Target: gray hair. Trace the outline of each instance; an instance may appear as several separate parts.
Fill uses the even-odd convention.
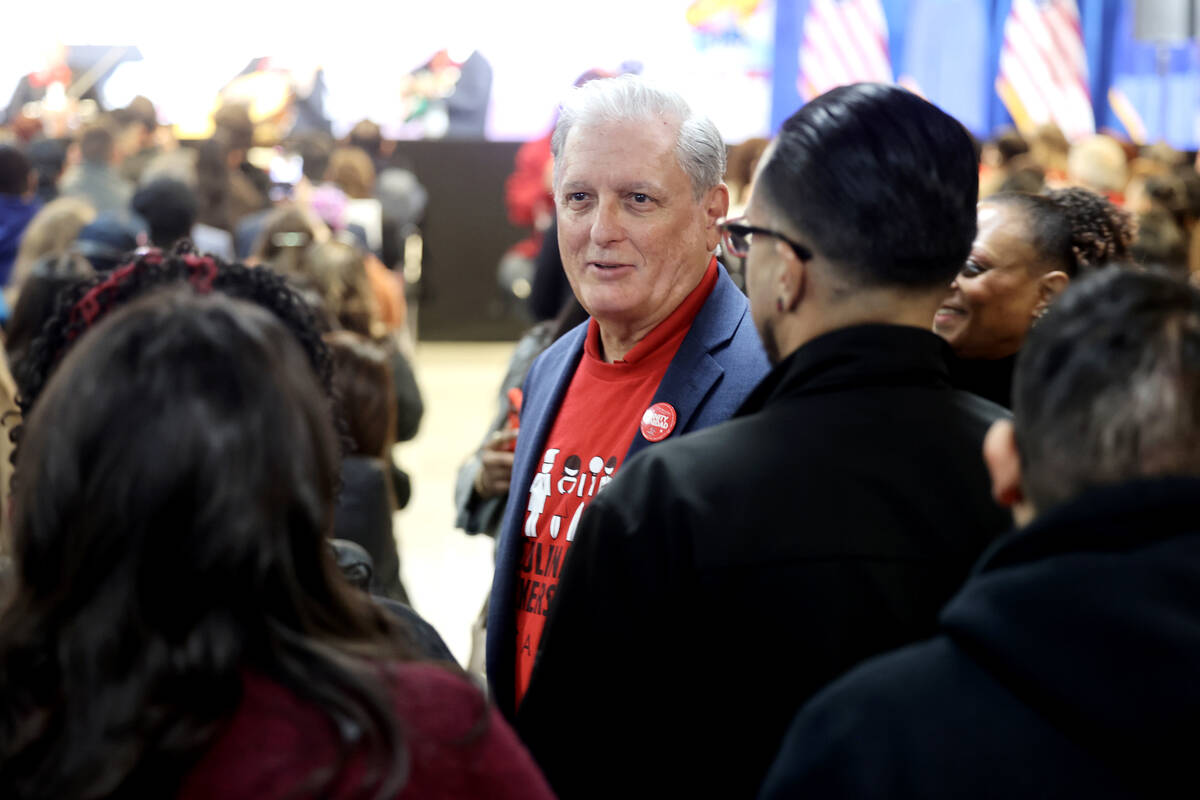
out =
[[[1024,493],[1039,512],[1070,499],[1089,488],[1143,477],[1200,475],[1200,291],[1164,274],[1135,272],[1111,266],[1093,276],[1072,283],[1028,337],[1017,365],[1014,390],[1016,435],[1022,463]]]
[[[698,200],[710,189],[720,184],[726,170],[726,148],[719,131],[711,120],[694,112],[681,95],[635,75],[622,75],[617,77],[594,80],[572,90],[563,104],[553,135],[551,145],[555,161],[555,181],[557,185],[562,152],[572,127],[636,120],[672,119],[679,122],[675,150],[678,163],[690,179],[694,197]]]

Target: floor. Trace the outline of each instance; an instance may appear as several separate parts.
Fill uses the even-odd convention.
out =
[[[415,439],[397,446],[393,457],[412,476],[413,496],[409,506],[394,516],[402,563],[402,576],[415,609],[439,631],[461,664],[466,666],[471,647],[471,629],[489,589],[493,570],[491,538],[468,535],[454,527],[454,482],[459,465],[478,446],[496,410],[498,388],[513,348],[513,343],[439,343],[418,343],[414,365],[426,408],[420,431]]]

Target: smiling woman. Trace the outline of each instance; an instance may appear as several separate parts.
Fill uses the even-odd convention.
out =
[[[1013,364],[1031,326],[1046,312],[1058,294],[1076,277],[1113,261],[1127,260],[1134,230],[1130,215],[1097,194],[1081,189],[1064,189],[1041,195],[1011,193],[995,195],[978,205],[978,232],[968,258],[934,319],[933,330],[945,338],[962,361],[956,375],[959,385],[1008,406]]]

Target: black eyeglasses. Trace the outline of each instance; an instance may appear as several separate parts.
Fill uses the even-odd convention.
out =
[[[813,258],[813,253],[806,247],[793,241],[779,232],[756,226],[745,224],[741,218],[719,222],[719,226],[722,232],[722,239],[726,249],[729,253],[740,258],[747,258],[755,234],[775,238],[789,245],[801,261],[806,261]]]

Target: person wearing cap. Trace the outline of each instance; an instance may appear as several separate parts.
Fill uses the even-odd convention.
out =
[[[81,229],[75,241],[71,246],[71,251],[86,258],[97,272],[107,272],[113,270],[130,254],[138,248],[136,236],[122,220],[111,214],[106,213],[99,215]]]
[[[970,249],[976,226],[977,165],[970,137],[959,123],[919,97],[895,86],[861,83],[823,94],[790,117],[761,159],[745,218],[723,222],[727,249],[746,258],[746,283],[753,319],[774,367],[729,422],[647,449],[629,461],[583,516],[556,594],[533,681],[517,716],[518,730],[560,797],[753,797],[802,701],[862,659],[933,633],[939,608],[961,584],[979,553],[1009,525],[1009,514],[993,502],[981,449],[988,426],[1006,412],[987,400],[955,390],[948,384],[948,345],[930,331],[932,317]]]
[[[562,676],[543,676],[535,663],[544,623],[554,615],[561,568],[569,558],[581,515],[634,454],[728,418],[770,367],[752,325],[747,302],[714,257],[720,238],[718,222],[727,210],[728,193],[722,182],[726,147],[712,122],[694,113],[679,95],[632,75],[594,81],[575,89],[564,104],[552,140],[559,243],[568,282],[590,318],[560,338],[537,359],[526,377],[514,453],[504,452],[502,442],[483,455],[486,484],[509,495],[499,532],[496,566],[487,627],[487,673],[495,701],[506,717],[518,719],[525,692],[542,680],[561,681]]]

